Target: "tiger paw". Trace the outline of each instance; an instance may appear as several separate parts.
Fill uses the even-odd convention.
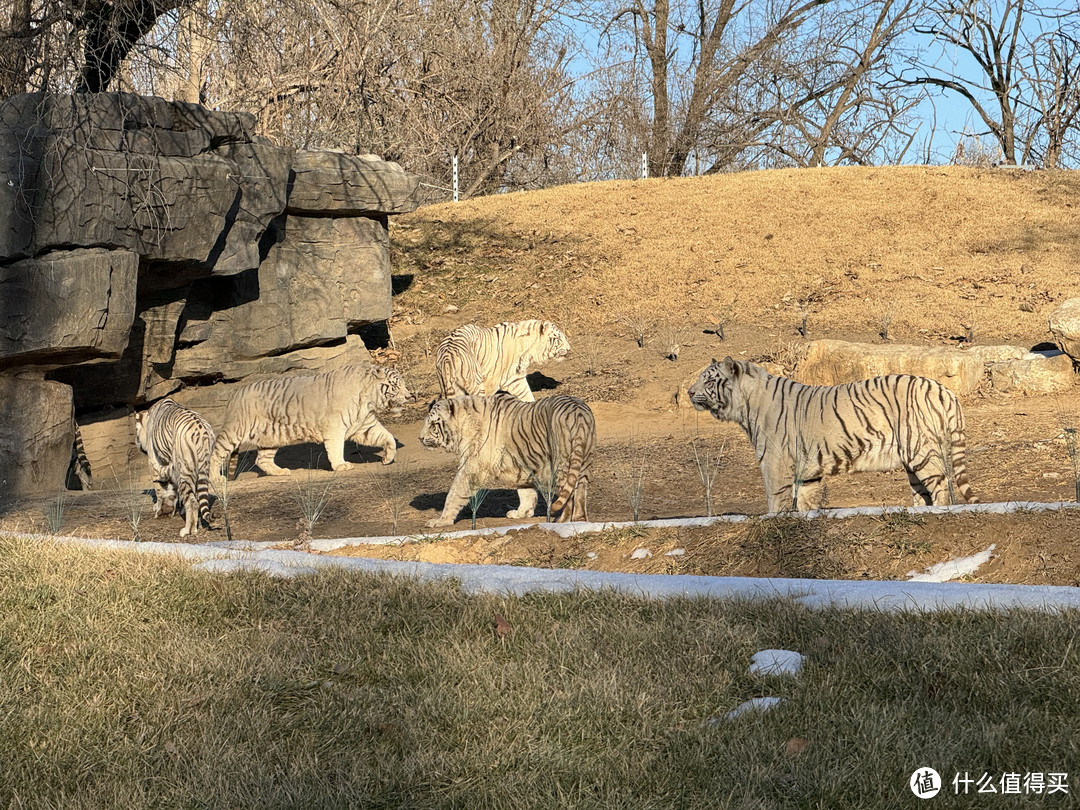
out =
[[[448,520],[444,520],[442,517],[437,517],[426,522],[426,527],[433,528],[451,526],[453,522]]]
[[[519,519],[530,518],[534,516],[533,510],[518,509],[508,510],[506,517],[510,519]]]
[[[286,476],[291,475],[292,470],[287,468],[274,467],[276,468],[267,469],[263,468],[263,470],[267,475],[272,476]]]
[[[342,462],[332,466],[333,471],[337,472],[351,469],[357,465],[351,462]]]

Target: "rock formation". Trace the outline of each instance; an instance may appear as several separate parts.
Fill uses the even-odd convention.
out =
[[[323,366],[336,358],[367,359],[355,330],[391,314],[391,280],[387,217],[416,208],[418,179],[390,161],[323,150],[295,151],[254,135],[254,118],[246,113],[213,112],[197,105],[120,93],[71,96],[36,94],[17,95],[0,103],[0,425],[0,500],[30,494],[52,494],[62,486],[70,453],[71,409],[91,427],[83,436],[90,463],[107,481],[131,455],[130,411],[167,395],[220,407],[234,384],[254,375]]]

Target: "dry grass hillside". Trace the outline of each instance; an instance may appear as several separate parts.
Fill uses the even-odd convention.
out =
[[[537,314],[602,332],[626,332],[628,323],[708,325],[708,318],[720,316],[746,324],[791,330],[805,318],[811,334],[878,333],[883,319],[891,318],[890,336],[902,340],[935,341],[963,333],[967,325],[984,341],[1038,341],[1045,336],[1047,314],[1059,299],[1080,294],[1080,208],[1080,178],[1073,173],[929,167],[891,167],[765,171],[697,178],[585,184],[428,207],[392,223],[399,273],[415,275],[414,283],[398,297],[398,309],[406,322],[441,314],[450,303],[481,321]]]

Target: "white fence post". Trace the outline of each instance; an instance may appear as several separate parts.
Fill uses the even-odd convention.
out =
[[[647,153],[643,152],[641,156],[641,179],[648,179],[648,168]]]
[[[458,157],[454,156],[452,159],[453,189],[453,202],[459,202],[459,180]]]

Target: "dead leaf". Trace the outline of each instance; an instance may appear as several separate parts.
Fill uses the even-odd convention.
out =
[[[496,614],[494,618],[494,628],[497,635],[501,640],[512,633],[512,626],[507,622],[505,618],[498,614]]]
[[[810,743],[804,738],[795,737],[788,740],[785,745],[785,754],[792,757],[798,756],[802,754]]]

